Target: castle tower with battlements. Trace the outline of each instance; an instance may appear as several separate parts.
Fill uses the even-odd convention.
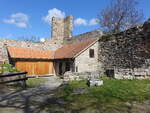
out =
[[[52,28],[51,35],[52,33],[52,38],[55,38],[61,41],[63,41],[67,39],[70,39],[72,36],[73,22],[73,16],[68,16],[65,18],[61,18],[53,17],[52,20]]]

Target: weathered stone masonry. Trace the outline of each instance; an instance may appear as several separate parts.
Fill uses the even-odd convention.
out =
[[[148,68],[150,64],[146,62],[149,61],[150,57],[150,20],[149,20],[146,22],[141,26],[136,27],[129,29],[124,32],[118,33],[118,34],[103,36],[99,41],[99,61],[102,62],[103,66],[103,67],[105,70],[109,69],[120,68],[125,69],[144,68]]]
[[[88,32],[75,36],[71,37],[72,38],[66,39],[64,40],[64,44],[68,44],[78,42],[89,40],[93,39],[97,39],[103,35],[103,32],[100,30],[95,30]]]
[[[79,73],[82,72],[97,72],[98,70],[99,63],[98,60],[98,42],[96,42],[96,43],[85,51],[75,58],[75,65],[77,69],[78,67],[78,71]],[[90,58],[89,55],[89,51],[90,49],[94,49],[94,54],[95,54],[94,58]]]
[[[67,17],[63,19],[64,18],[59,18],[53,17],[52,20],[52,32],[51,33],[53,38],[60,39],[58,40],[63,41],[65,39],[70,39],[72,36],[73,20],[73,17],[71,16],[67,16]]]

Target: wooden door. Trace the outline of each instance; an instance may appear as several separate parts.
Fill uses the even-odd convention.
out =
[[[24,71],[28,72],[29,75],[42,75],[49,74],[53,74],[53,70],[54,66],[53,68],[53,62],[47,61],[18,61],[17,60],[16,65],[17,70]]]
[[[36,72],[38,75],[47,74],[53,74],[53,62],[37,62],[36,65]]]

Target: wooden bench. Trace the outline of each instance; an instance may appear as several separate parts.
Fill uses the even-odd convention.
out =
[[[12,73],[1,75],[0,76],[0,84],[5,84],[10,83],[17,82],[21,81],[23,86],[26,87],[26,79],[27,81],[28,77],[26,77],[27,72],[21,72],[17,73]]]

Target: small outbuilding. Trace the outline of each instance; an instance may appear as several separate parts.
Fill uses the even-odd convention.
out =
[[[8,51],[9,60],[11,64],[12,64],[19,70],[28,72],[28,75],[51,75],[49,74],[56,75],[64,75],[64,73],[68,71],[80,73],[85,72],[90,72],[97,71],[98,69],[98,39],[94,39],[90,40],[78,42],[72,43],[73,44],[64,45],[56,50],[55,52],[47,51],[36,50],[27,48],[9,47],[7,47]]]
[[[14,65],[18,70],[28,72],[28,75],[47,75],[54,74],[54,68],[52,58],[53,60],[53,52],[47,51],[35,50],[27,48],[8,47],[7,46],[8,51],[8,55],[10,60],[10,63]]]
[[[61,48],[57,49],[54,56],[55,62],[54,61],[56,75],[62,75],[66,72],[68,71],[80,73],[85,72],[94,72],[98,70],[98,64],[99,66],[98,57],[98,39],[94,39],[92,40],[88,40],[80,42],[78,42],[62,46]]]

